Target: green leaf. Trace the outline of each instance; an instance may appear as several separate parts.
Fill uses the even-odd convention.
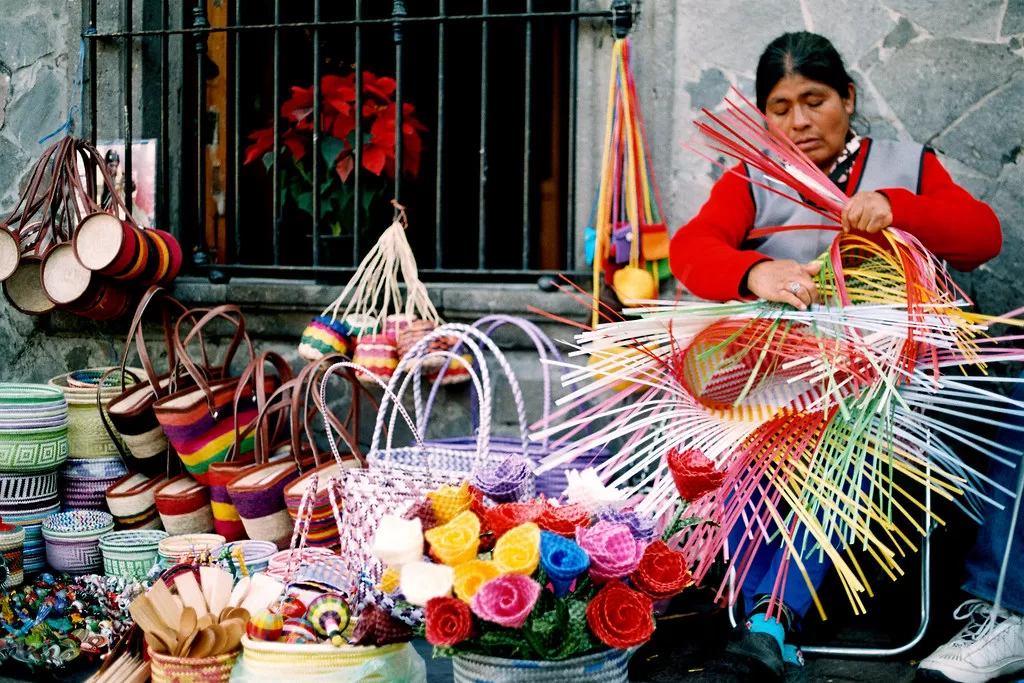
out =
[[[321,143],[321,155],[326,164],[333,169],[334,163],[337,158],[345,149],[345,145],[343,141],[337,138],[330,136],[326,136]]]
[[[294,196],[297,207],[302,211],[312,216],[312,191],[307,191]]]
[[[262,158],[263,163],[266,171],[270,171],[273,165],[273,152],[267,152]]]

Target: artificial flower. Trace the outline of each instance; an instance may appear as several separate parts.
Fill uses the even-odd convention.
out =
[[[489,498],[498,503],[518,501],[532,496],[534,491],[534,477],[531,465],[523,456],[512,454],[501,461],[478,469],[473,476],[473,484]]]
[[[668,451],[667,458],[667,464],[681,498],[688,503],[693,503],[709,493],[719,488],[726,477],[726,472],[716,471],[714,462],[705,456],[701,450],[695,448],[681,451],[676,447]]]
[[[498,567],[491,561],[479,560],[471,560],[455,567],[454,572],[453,588],[456,596],[468,603],[483,584],[496,577],[500,574]]]
[[[535,523],[529,522],[512,529],[498,539],[492,553],[493,561],[501,574],[519,574],[527,576],[533,574],[539,564],[540,556],[540,529]]]
[[[428,642],[436,646],[453,646],[473,635],[473,623],[470,608],[466,603],[459,599],[448,597],[439,597],[428,600],[425,610],[425,637]]]
[[[406,600],[410,603],[417,606],[424,606],[431,598],[447,596],[451,591],[454,577],[452,568],[446,565],[430,563],[419,561],[402,566],[400,584],[400,589]]]
[[[577,503],[561,505],[546,499],[542,510],[535,520],[540,528],[567,538],[574,538],[576,528],[590,526],[590,515],[585,507]]]
[[[437,491],[431,491],[426,494],[432,504],[435,516],[439,524],[445,524],[464,511],[468,510],[471,506],[472,498],[467,481],[463,481],[460,486],[443,485]]]
[[[426,531],[438,526],[438,522],[434,514],[432,501],[426,499],[422,499],[415,504],[403,515],[403,519],[410,520],[417,518],[420,520],[423,530]]]
[[[423,544],[424,538],[420,519],[405,520],[393,515],[385,515],[380,519],[371,550],[371,554],[379,559],[387,565],[398,566],[421,560],[424,552]]]
[[[645,544],[636,540],[629,528],[623,524],[614,524],[604,521],[600,521],[592,527],[577,529],[576,540],[578,544],[587,554],[591,560],[590,575],[595,581],[608,581],[625,577],[636,569],[644,552]]]
[[[630,575],[630,581],[636,588],[655,600],[665,599],[676,595],[693,582],[686,560],[682,553],[673,550],[663,541],[657,540],[646,548],[638,566]]]
[[[543,502],[537,501],[527,501],[520,503],[503,503],[489,509],[487,513],[487,521],[496,538],[499,538],[513,528],[525,523],[535,521],[543,510]]]
[[[610,582],[599,591],[587,606],[586,617],[591,630],[602,642],[612,648],[625,649],[636,647],[648,641],[654,632],[653,604],[650,598],[626,586],[620,582]]]
[[[352,645],[381,646],[394,643],[410,641],[414,635],[412,629],[406,624],[371,603],[366,605],[360,614],[353,631],[352,640]]]
[[[615,524],[623,524],[630,528],[633,535],[637,540],[649,543],[653,540],[657,534],[655,527],[655,521],[653,517],[639,514],[632,510],[621,510],[606,507],[597,512],[596,519]]]
[[[469,510],[465,510],[447,523],[429,530],[424,535],[430,546],[430,554],[444,564],[454,567],[474,559],[479,549],[480,531],[481,525],[478,517]]]
[[[513,629],[522,627],[533,608],[539,596],[541,588],[539,584],[530,578],[520,574],[510,574],[497,577],[485,583],[474,595],[470,603],[473,613],[482,619]]]
[[[382,574],[379,586],[380,590],[385,593],[392,593],[399,588],[401,573],[400,567],[392,566],[388,566]]]
[[[540,562],[542,568],[550,581],[556,597],[562,597],[568,593],[571,583],[590,566],[590,559],[578,544],[559,535],[546,531],[541,531]]]
[[[627,502],[624,493],[614,487],[605,485],[593,468],[587,468],[581,471],[566,469],[567,486],[565,493],[569,502],[580,504],[592,514],[604,507],[613,507],[617,509],[623,507]]]

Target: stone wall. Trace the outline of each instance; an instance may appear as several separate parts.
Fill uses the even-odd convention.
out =
[[[642,3],[641,16],[633,32],[634,68],[669,226],[682,225],[700,209],[718,170],[679,144],[691,138],[700,108],[718,109],[731,84],[752,97],[757,58],[770,40],[787,31],[811,30],[828,36],[842,54],[858,86],[858,112],[873,137],[917,141],[934,147],[956,180],[995,209],[1003,224],[1004,244],[1002,255],[961,280],[984,312],[1001,313],[1024,304],[1015,273],[1024,254],[1024,165],[1020,162],[1024,128],[1024,0],[704,0],[650,1]],[[579,215],[586,218],[599,171],[611,41],[604,22],[594,22],[580,32]],[[580,4],[589,10],[607,6],[607,0],[588,0]]]

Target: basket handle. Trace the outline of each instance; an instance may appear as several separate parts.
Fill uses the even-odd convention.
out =
[[[475,348],[470,339],[481,342],[496,360],[507,380],[514,399],[520,431],[523,458],[529,459],[528,429],[524,402],[520,386],[514,372],[503,353],[490,337],[475,327],[450,322],[434,331],[443,330],[435,336],[446,336],[444,330],[456,330],[460,339],[452,351],[457,352],[464,344]],[[486,439],[483,450],[488,450],[492,419],[493,398],[485,356],[481,353],[474,351],[477,365],[483,379],[483,392],[478,393],[481,398],[480,411],[474,410],[474,417],[479,413],[479,421],[474,423],[478,437],[478,441]],[[421,428],[425,431],[432,407],[432,401],[424,412],[421,408],[422,402],[417,400],[416,406]],[[439,385],[439,380],[432,390],[431,397],[435,397]]]
[[[295,566],[295,560],[297,553],[300,557],[305,546],[312,518],[312,506],[316,491],[318,487],[319,479],[316,472],[311,472],[309,483],[301,498],[297,511],[295,524],[289,548],[288,562],[285,572],[285,585],[290,584],[294,576]],[[298,548],[295,547],[298,542]]]
[[[385,391],[375,428],[375,438],[372,450],[376,450],[378,429],[382,428],[384,412],[386,408],[386,402],[389,397],[396,398],[395,406],[402,415],[412,432],[417,444],[421,449],[425,448],[421,436],[417,431],[415,425],[405,409],[389,387],[385,382],[362,366],[350,361],[340,361],[330,366],[324,373],[320,383],[320,390],[319,394],[321,405],[326,406],[326,388],[330,376],[342,368],[358,371],[362,371],[381,387]],[[343,462],[332,429],[327,428],[326,432],[332,452],[339,466],[343,467]],[[352,450],[354,446],[352,437],[344,432],[340,432],[340,436]]]
[[[490,378],[482,358],[482,351],[474,341],[464,337],[475,335],[482,338],[478,330],[459,324],[447,324],[436,328],[415,344],[400,361],[388,385],[391,391],[383,396],[371,444],[371,452],[376,452],[379,445],[383,422],[389,400],[396,396],[395,391],[406,369],[415,370],[420,367],[420,358],[425,355],[430,344],[435,339],[457,335],[462,335],[466,344],[471,350],[476,358],[481,359],[481,395],[484,399],[482,409],[486,414],[486,420],[482,420],[480,429],[477,435],[477,451],[474,465],[483,461],[489,451],[490,440],[491,402]],[[479,340],[484,342],[494,351],[498,350],[491,340],[484,338]],[[426,424],[421,422],[421,427],[413,427],[414,433],[425,432]],[[515,392],[519,389],[513,377],[511,381]],[[416,404],[417,416],[421,414],[420,406]],[[386,460],[390,460],[390,448],[385,455]],[[467,335],[462,334],[469,330]]]

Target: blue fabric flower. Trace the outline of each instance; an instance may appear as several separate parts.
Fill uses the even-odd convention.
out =
[[[590,558],[582,548],[573,541],[547,531],[541,531],[540,563],[552,586],[556,597],[562,597],[566,595],[572,582],[590,566]]]

